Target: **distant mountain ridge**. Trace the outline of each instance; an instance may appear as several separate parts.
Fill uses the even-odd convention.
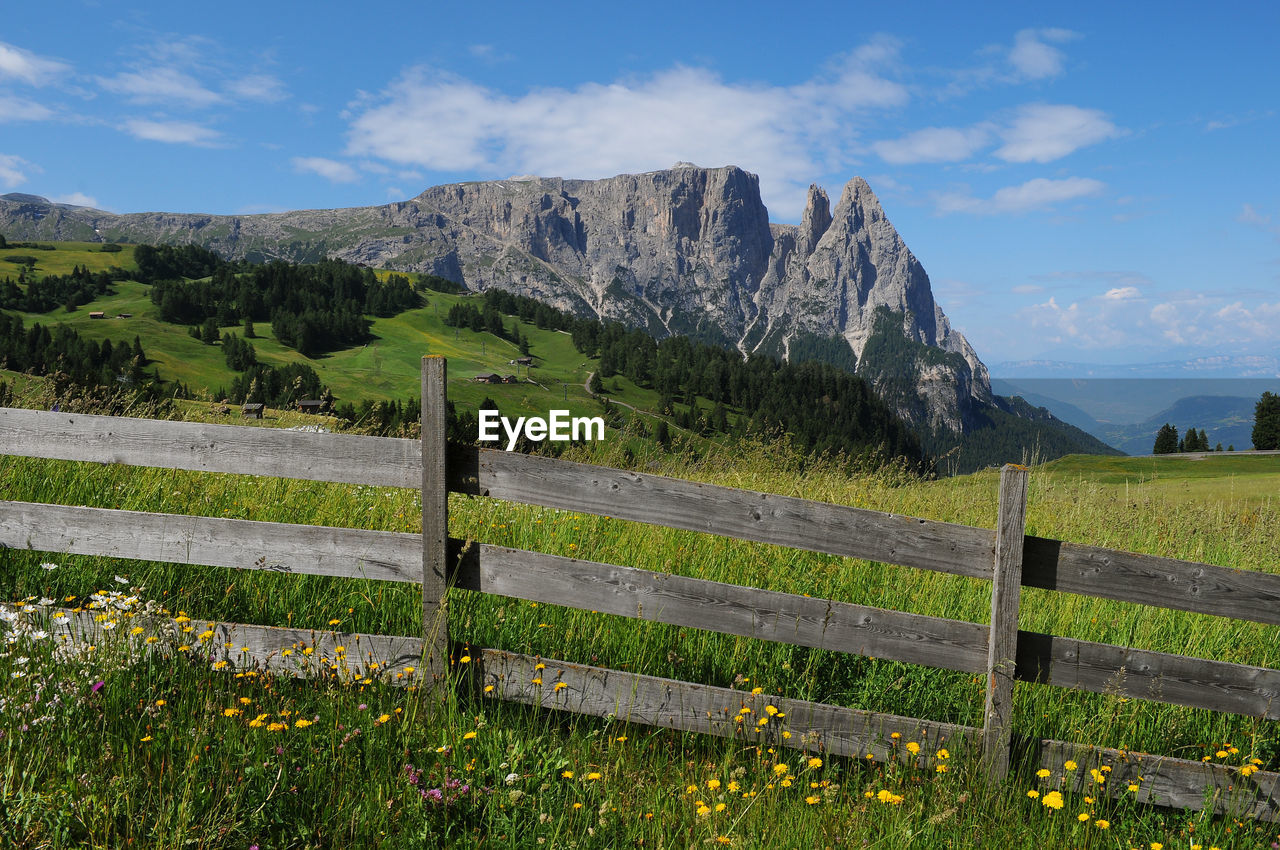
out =
[[[1210,355],[1191,359],[1129,364],[1102,364],[1036,359],[1002,362],[992,368],[991,375],[1009,379],[1030,378],[1222,378],[1280,378],[1280,357],[1272,355]]]
[[[372,207],[235,216],[167,213],[117,214],[49,202],[31,194],[0,197],[0,230],[7,238],[200,244],[230,258],[308,262],[329,256],[376,267],[434,274],[479,292],[496,286],[578,313],[646,328],[656,335],[680,334],[738,349],[785,358],[822,359],[847,369],[851,362],[902,417],[943,450],[974,430],[992,429],[994,414],[1062,431],[1054,440],[1088,449],[1098,445],[1079,430],[993,397],[986,365],[935,302],[927,273],[889,221],[870,186],[858,176],[847,183],[834,207],[824,189],[812,185],[799,225],[770,223],[756,176],[734,166],[703,168],[681,163],[669,170],[591,180],[529,177],[431,187],[411,200]]]

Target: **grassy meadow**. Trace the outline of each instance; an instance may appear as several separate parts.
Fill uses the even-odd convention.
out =
[[[0,552],[0,599],[27,602],[0,654],[1,839],[12,846],[331,847],[335,846],[618,847],[1265,847],[1280,837],[1275,825],[1137,806],[1124,794],[1118,799],[1060,791],[1067,767],[989,787],[964,751],[923,753],[927,761],[862,762],[623,724],[485,700],[460,687],[440,699],[374,682],[308,681],[212,671],[196,650],[130,659],[116,645],[132,630],[131,615],[149,606],[188,616],[196,640],[210,622],[242,622],[395,634],[418,633],[418,586],[9,551]],[[455,669],[464,670],[469,647],[493,647],[644,673],[970,725],[981,725],[982,684],[970,675],[732,637],[454,590],[450,598]],[[453,496],[450,533],[481,541],[945,617],[985,622],[990,590],[985,582],[480,498]],[[1032,470],[1028,533],[1269,571],[1280,569],[1276,503],[1268,498],[1222,498],[1209,504],[1176,496],[1176,468],[1119,474],[1108,459],[1072,458]],[[7,458],[0,469],[0,498],[414,532],[421,528],[416,491]],[[1015,691],[1018,733],[1233,764],[1280,767],[1280,736],[1271,722],[1025,684]],[[660,454],[629,459],[641,469],[695,479],[987,527],[995,522],[996,472],[927,483],[889,470],[859,474],[797,457],[779,445],[749,445],[698,459]],[[1026,589],[1021,627],[1114,643],[1280,668],[1276,628]],[[42,610],[90,604],[116,626],[93,652],[53,646],[40,636]],[[577,449],[579,459],[622,464],[621,442]],[[1247,473],[1280,483],[1280,462]],[[1234,493],[1230,482],[1203,475],[1198,484]]]
[[[213,670],[198,650],[211,623],[237,622],[400,635],[420,633],[421,600],[418,585],[219,569],[0,549],[0,601],[22,605],[0,625],[0,847],[553,847],[1093,847],[1268,847],[1280,838],[1280,825],[1138,806],[1127,793],[1115,799],[1064,791],[1068,766],[989,787],[968,753],[948,749],[888,763],[839,759],[490,701],[462,686],[471,647],[491,647],[678,679],[956,723],[981,726],[983,683],[968,675],[452,590],[450,626],[458,684],[441,697],[373,681],[307,680]],[[1032,469],[1028,534],[1280,573],[1280,458],[1240,455],[1204,459],[1067,457]],[[990,583],[488,499],[452,496],[451,534],[480,541],[923,614],[986,622]],[[0,457],[0,499],[409,532],[421,531],[417,491]],[[428,292],[426,306],[374,323],[371,343],[308,361],[341,401],[416,396],[421,354],[449,356],[450,398],[472,408],[486,395],[517,415],[566,406],[578,415],[600,412],[582,386],[592,368],[564,334],[522,325],[539,363],[527,385],[476,385],[475,374],[510,371],[516,348],[492,335],[447,329],[439,319],[460,296]],[[613,431],[603,444],[570,449],[570,458],[993,529],[996,520],[997,471],[928,482],[890,468],[851,474],[846,466],[802,458],[782,444],[698,442],[698,453],[661,453],[637,436]],[[1280,728],[1270,722],[1023,683],[1015,691],[1018,734],[1280,770]],[[1280,669],[1280,633],[1273,627],[1026,588],[1022,596],[1022,629]],[[66,322],[88,337],[141,341],[164,378],[215,391],[232,380],[221,352],[156,319],[144,286],[126,281],[91,307],[22,317],[25,322]],[[50,611],[60,606],[95,611],[110,628],[97,646],[55,646],[48,636]],[[146,612],[189,618],[190,641],[141,658],[125,650]],[[38,252],[37,273],[62,273],[91,256],[128,268],[130,257],[60,243],[57,251]],[[0,374],[30,406],[48,407],[48,388],[39,380]],[[645,409],[657,396],[614,377],[607,394]],[[258,359],[275,366],[298,358],[260,329]],[[316,423],[317,418],[278,410],[260,425],[279,428]],[[208,419],[210,405],[205,400],[174,403],[173,416]],[[134,314],[130,319],[89,320],[89,310]]]

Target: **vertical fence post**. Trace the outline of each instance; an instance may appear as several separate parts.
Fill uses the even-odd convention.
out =
[[[1009,771],[1012,702],[1017,646],[1019,604],[1024,544],[1028,470],[1026,466],[1007,464],[1001,471],[993,580],[982,754],[983,765],[992,781],[1003,780]]]
[[[447,589],[448,499],[446,472],[446,390],[447,362],[443,356],[423,356],[421,376],[422,410],[421,436],[422,458],[422,518],[423,570],[422,593],[424,669],[422,673],[424,686],[435,688],[443,683],[448,667],[448,626],[446,596]]]

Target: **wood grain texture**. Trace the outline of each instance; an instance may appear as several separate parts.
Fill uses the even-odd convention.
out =
[[[487,593],[766,640],[891,659],[966,672],[985,670],[987,626],[850,604],[483,544],[474,544],[458,567],[456,586]]]
[[[446,473],[447,455],[446,449],[447,415],[446,403],[447,363],[442,356],[424,356],[421,365],[421,497],[422,519],[421,548],[422,578],[422,623],[425,651],[425,674],[443,685],[447,669],[449,632],[448,627],[447,581],[449,540],[448,531],[448,489]]]
[[[922,765],[930,763],[939,747],[959,752],[971,744],[979,731],[970,727],[914,719],[725,688],[708,686],[489,649],[481,651],[486,696],[586,715],[615,718],[621,721],[733,738],[749,743],[881,761],[916,760]],[[901,748],[910,740],[921,744],[921,755],[915,760]],[[766,707],[773,706],[780,713],[771,717]],[[891,736],[896,732],[901,736],[896,742]]]
[[[290,573],[411,582],[421,582],[421,537],[411,534],[79,507],[0,501],[0,548],[28,549],[53,553],[86,555]]]
[[[1069,743],[1055,740],[1040,740],[1033,749],[1032,761],[1054,773],[1048,781],[1056,787],[1059,781],[1063,787],[1116,797],[1132,796],[1137,802],[1191,810],[1210,809],[1217,813],[1266,821],[1280,821],[1279,774],[1259,771],[1247,777],[1241,775],[1238,766],[1200,762]],[[1103,766],[1109,767],[1105,781],[1099,785],[1089,771],[1096,769],[1102,771]],[[1066,771],[1063,766],[1068,759],[1079,764],[1075,771]],[[1139,786],[1137,794],[1126,790],[1131,783]]]
[[[417,440],[302,432],[244,426],[220,425],[0,408],[0,454],[300,479],[416,489],[421,483],[420,448]]]
[[[1023,576],[1023,585],[1167,608],[1280,625],[1280,575],[1228,568],[1034,537],[1026,537]]]
[[[989,579],[992,571],[993,541],[990,530],[794,498],[491,449],[451,446],[450,488],[460,492],[546,506],[808,550]]]
[[[986,673],[982,763],[989,777],[997,782],[1008,774],[1013,704],[1013,688],[1016,677],[1019,605],[1028,479],[1027,467],[1009,464],[1001,469]]]
[[[1017,670],[1019,680],[1046,684],[1269,719],[1280,719],[1280,671],[1271,669],[1143,650],[1022,631],[1019,636]]]

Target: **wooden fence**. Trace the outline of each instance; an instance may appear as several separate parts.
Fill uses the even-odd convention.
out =
[[[421,583],[424,633],[414,637],[329,633],[242,624],[222,624],[210,646],[235,668],[249,663],[296,674],[299,665],[283,651],[302,642],[314,646],[315,658],[333,658],[340,645],[352,674],[364,676],[420,665],[417,681],[444,681],[448,662],[447,593],[450,586],[538,602],[983,675],[987,681],[983,728],[963,726],[690,683],[490,649],[472,652],[487,697],[693,732],[741,737],[741,708],[760,718],[769,704],[786,714],[788,738],[776,723],[750,734],[771,744],[879,760],[907,758],[891,737],[921,742],[921,765],[941,744],[978,753],[993,778],[1004,778],[1012,761],[1059,770],[1067,758],[1078,761],[1077,782],[1091,782],[1089,767],[1108,765],[1111,778],[1092,792],[1119,794],[1136,782],[1137,801],[1280,821],[1279,773],[1244,774],[1236,767],[1018,736],[1010,726],[1014,682],[1033,682],[1265,718],[1280,719],[1280,671],[1018,630],[1019,588],[1034,587],[1280,625],[1280,577],[1024,536],[1027,469],[1008,465],[1002,470],[997,530],[984,529],[540,457],[444,443],[446,362],[427,356],[422,371],[423,424],[421,441],[108,417],[0,408],[0,454],[422,489],[422,535],[0,501],[0,547],[153,561]],[[448,492],[453,491],[990,580],[993,600],[987,626],[452,539],[448,535]],[[71,629],[93,630],[91,615],[72,617]]]

